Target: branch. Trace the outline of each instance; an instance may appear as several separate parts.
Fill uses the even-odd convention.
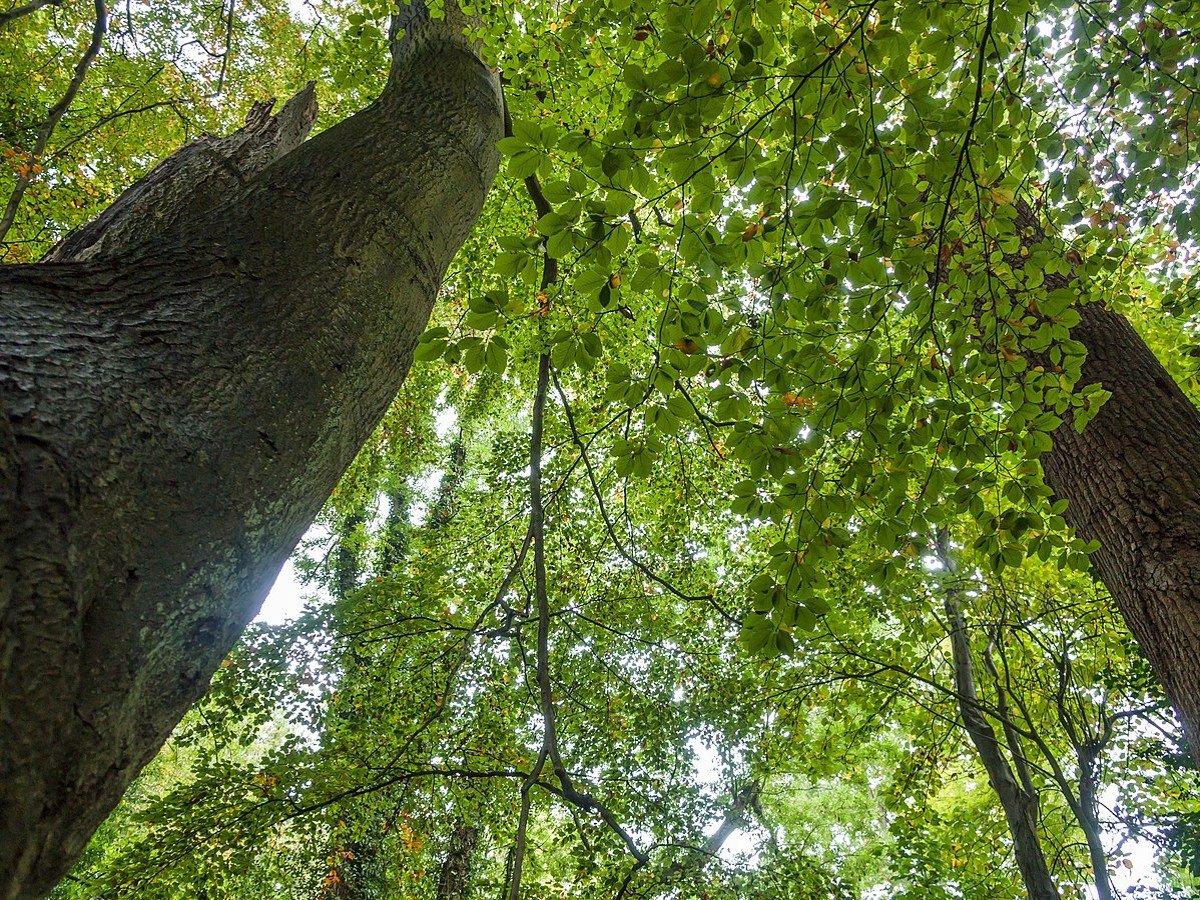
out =
[[[12,9],[0,12],[0,26],[32,13],[48,5],[53,5],[57,6],[61,5],[62,0],[30,0],[32,1]]]
[[[544,741],[543,746],[531,771],[522,783],[521,794],[521,807],[517,832],[513,848],[509,857],[509,900],[519,900],[524,856],[527,840],[527,829],[531,806],[531,789],[540,776],[546,760],[546,746]]]
[[[74,73],[63,96],[50,110],[37,135],[33,149],[28,156],[25,171],[19,176],[0,221],[0,241],[4,240],[15,219],[18,208],[29,185],[35,176],[34,163],[41,158],[58,123],[73,102],[80,89],[92,63],[100,51],[107,26],[107,8],[104,0],[95,0],[95,19],[89,44],[75,68]]]
[[[314,86],[312,81],[286,102],[277,114],[271,115],[274,99],[254,104],[247,113],[245,126],[225,137],[204,136],[179,149],[119,195],[117,199],[95,219],[68,235],[45,255],[45,261],[84,260],[97,256],[118,254],[133,245],[158,238],[173,223],[195,217],[226,201],[230,194],[303,142],[316,119],[317,107]]]
[[[552,373],[556,391],[563,406],[573,441],[578,449],[608,534],[620,556],[654,582],[658,584],[675,596],[686,601],[706,601],[712,603],[721,615],[732,624],[737,624],[739,620],[716,605],[713,594],[689,595],[679,590],[669,581],[660,576],[634,556],[625,546],[617,535],[606,505],[587,452],[587,448],[576,426],[570,405],[556,373]]]
[[[1020,736],[1015,728],[1006,696],[1012,687],[1003,683],[992,656],[992,647],[999,643],[999,633],[985,647],[983,658],[984,664],[993,680],[997,695],[997,711],[1013,761],[1023,788],[1029,797],[1034,798],[1038,796],[1036,788],[1032,780],[1029,763],[1024,751]],[[1027,727],[1033,729],[1033,724],[1027,721]],[[1005,660],[1005,673],[1009,671]]]
[[[1038,794],[1018,780],[1003,753],[995,731],[985,716],[977,695],[971,652],[964,616],[959,605],[959,590],[954,580],[957,574],[956,561],[952,555],[947,528],[939,527],[935,534],[935,551],[948,576],[943,589],[943,603],[949,621],[955,684],[959,699],[960,717],[1004,811],[1017,864],[1030,897],[1042,900],[1059,900],[1060,894],[1050,873],[1037,829]],[[1020,750],[1009,747],[1015,760],[1020,758]]]
[[[597,813],[607,826],[620,837],[641,868],[650,860],[608,808],[594,797],[577,789],[563,761],[558,743],[557,715],[549,664],[549,640],[551,620],[545,561],[545,518],[542,491],[542,457],[545,408],[551,373],[550,354],[544,350],[539,356],[538,374],[532,413],[530,444],[530,519],[529,536],[533,541],[534,589],[537,612],[536,675],[539,705],[543,724],[543,741],[536,764],[522,787],[522,803],[513,855],[513,869],[509,889],[509,900],[519,900],[523,862],[530,809],[530,791],[548,759],[559,784],[558,792],[564,800],[585,811]],[[525,179],[525,185],[539,217],[552,212],[535,173]],[[540,290],[544,292],[558,279],[557,261],[544,252]],[[505,135],[512,135],[511,118],[505,101],[502,106]]]
[[[225,47],[223,53],[215,95],[219,96],[223,92],[226,78],[232,45],[235,16],[236,0],[229,0],[229,5],[225,31]]]
[[[747,809],[757,809],[758,800],[762,790],[762,783],[753,780],[735,793],[733,804],[713,835],[709,837],[701,851],[705,858],[700,862],[701,867],[710,860],[715,858],[731,835],[745,823],[745,814]]]
[[[503,602],[513,582],[522,569],[529,548],[533,538],[532,532],[528,530],[518,550],[516,558],[506,574],[492,602],[491,607],[501,606],[507,610],[508,606]]]

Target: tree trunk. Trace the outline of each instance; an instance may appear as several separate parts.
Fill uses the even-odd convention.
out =
[[[166,739],[259,606],[281,565],[397,391],[448,264],[475,220],[496,170],[501,117],[497,80],[450,22],[417,20],[410,15],[387,90],[377,103],[248,176],[241,170],[217,196],[174,191],[186,214],[162,217],[162,232],[142,225],[90,259],[0,269],[0,612],[0,898],[42,896],[62,877],[125,788]]]
[[[478,828],[460,820],[453,829],[446,857],[441,866],[436,896],[438,900],[466,900],[470,895],[474,859],[479,837]]]
[[[1054,434],[1054,447],[1041,458],[1046,483],[1057,497],[1070,501],[1064,517],[1082,538],[1101,542],[1091,561],[1180,716],[1188,751],[1195,758],[1200,746],[1200,414],[1125,318],[1096,302],[1079,307],[1081,321],[1070,333],[1087,351],[1079,387],[1097,382],[1112,394],[1081,435],[1068,420]],[[1025,248],[1045,243],[1048,237],[1037,212],[1024,201],[1016,202],[1016,222]],[[1070,279],[1054,273],[1045,277],[1045,289],[1068,287]],[[1024,256],[1009,253],[1004,259],[1015,269],[1024,265]]]
[[[1102,826],[1096,814],[1097,801],[1093,790],[1089,790],[1082,784],[1083,778],[1081,776],[1081,788],[1079,796],[1080,813],[1077,818],[1084,833],[1089,855],[1089,860],[1093,870],[1094,884],[1097,900],[1115,900],[1114,888],[1108,870],[1108,856],[1103,844]]]
[[[965,621],[959,605],[959,589],[951,583],[945,587],[943,602],[949,622],[956,696],[962,723],[987,773],[991,785],[1001,804],[1012,840],[1015,859],[1030,900],[1060,900],[1060,894],[1050,872],[1037,830],[1039,799],[1032,786],[1021,784],[1004,755],[994,730],[980,707],[975,681],[972,656]],[[945,531],[939,531],[936,542],[938,555],[951,579],[957,574]]]
[[[1095,304],[1084,306],[1072,337],[1087,346],[1083,383],[1098,383],[1113,394],[1080,435],[1068,421],[1054,433],[1054,449],[1042,458],[1047,483],[1058,496],[1070,500],[1065,516],[1081,537],[1102,542],[1091,560],[1179,713],[1191,753],[1200,748],[1200,415],[1129,323],[1118,314]]]

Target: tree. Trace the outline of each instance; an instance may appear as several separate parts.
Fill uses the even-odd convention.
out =
[[[336,595],[291,626],[255,632],[221,669],[212,692],[174,741],[197,761],[138,815],[123,811],[131,847],[74,874],[96,893],[189,895],[202,885],[211,892],[255,896],[242,872],[337,870],[336,885],[351,887],[352,861],[340,854],[370,840],[391,881],[420,896],[453,886],[462,869],[454,836],[463,820],[478,826],[476,896],[499,893],[517,812],[516,793],[535,757],[537,705],[530,702],[527,680],[533,678],[526,591],[519,578],[503,606],[495,601],[494,575],[511,570],[525,523],[510,521],[519,504],[496,501],[517,462],[506,453],[514,444],[529,452],[519,424],[494,415],[498,402],[485,388],[457,400],[463,432],[448,440],[446,475],[431,497],[424,524],[406,536],[411,558],[403,567],[378,550],[396,546],[394,508],[362,536],[346,541],[340,528],[379,472],[374,442],[341,486],[329,514],[336,540],[311,548]],[[680,856],[680,872],[663,871],[668,889],[729,835],[704,837],[706,822],[735,808],[724,790],[708,796],[690,780],[691,740],[754,728],[758,705],[736,701],[750,684],[741,668],[724,660],[729,627],[707,615],[707,604],[647,607],[640,577],[595,578],[573,586],[568,562],[599,572],[611,564],[605,546],[579,548],[587,562],[567,550],[596,526],[583,514],[574,533],[560,532],[549,546],[550,580],[568,603],[558,614],[573,624],[557,637],[565,651],[553,659],[555,681],[564,693],[560,740],[581,787],[651,836],[644,839]],[[525,889],[555,896],[554,884],[570,883],[581,894],[613,895],[633,862],[616,834],[586,811],[558,803],[549,780],[535,791]],[[229,750],[281,710],[309,737],[250,757]],[[362,587],[346,598],[336,597],[345,552],[352,543],[359,558],[378,560]],[[393,448],[387,479],[412,466],[410,481],[417,481],[429,454],[406,443]],[[466,442],[468,480],[456,489],[451,474]],[[460,549],[482,530],[494,538],[469,556]],[[547,471],[547,480],[557,485],[572,465],[564,458]],[[624,680],[607,677],[624,663],[631,668]],[[417,392],[410,381],[400,402],[406,406]],[[293,894],[305,883],[281,880]]]
[[[1194,585],[1196,411],[1116,308],[1168,289],[1186,299],[1188,273],[1177,252],[1192,232],[1189,191],[1193,84],[1187,72],[1188,8],[1142,13],[1051,5],[822,3],[811,8],[762,3],[582,4],[569,14],[547,3],[521,6],[523,27],[499,54],[498,24],[486,38],[504,63],[515,124],[501,145],[514,180],[540,179],[535,211],[500,219],[495,270],[465,269],[453,284],[462,316],[427,332],[420,354],[515,379],[543,410],[553,381],[602,534],[621,564],[664,587],[622,483],[661,474],[669,456],[728,462],[734,511],[754,532],[756,574],[719,590],[744,596],[744,643],[755,652],[788,652],[836,602],[824,570],[852,546],[878,587],[920,557],[927,535],[950,518],[972,519],[997,570],[1035,554],[1083,567],[1089,550],[1193,734],[1198,712],[1188,600]],[[127,194],[103,222],[61,245],[58,262],[0,269],[4,552],[5,668],[0,721],[24,738],[6,747],[3,842],[14,891],[43,891],[204,686],[280,563],[396,390],[448,260],[483,206],[500,126],[495,86],[452,20],[410,29],[380,102],[270,163],[303,132],[303,99],[272,124],[260,117],[238,139],[175,158],[187,194],[164,168]],[[57,120],[51,107],[16,169],[18,193],[26,196]],[[204,160],[256,144],[238,178]],[[347,31],[370,41],[368,6]],[[286,243],[266,237],[287,224]]]
[[[312,118],[309,97],[298,97],[275,118],[256,117],[217,160],[206,146],[183,152],[123,196],[96,228],[63,245],[68,261],[93,248],[94,258],[1,269],[0,384],[6,413],[0,428],[3,535],[4,670],[0,719],[12,733],[0,759],[5,813],[0,831],[5,896],[40,896],[60,878],[131,779],[157,750],[256,610],[279,567],[391,400],[404,376],[445,269],[478,214],[495,169],[500,103],[494,78],[455,24],[405,17],[388,88],[375,104],[297,148]],[[281,246],[273,235],[294,234]]]
[[[191,897],[198,887],[239,900],[304,892],[300,873],[329,870],[331,885],[352,889],[362,860],[378,861],[380,883],[431,899],[453,857],[449,841],[463,813],[481,829],[476,864],[484,897],[500,892],[513,835],[515,776],[533,764],[539,735],[527,724],[539,715],[524,686],[532,678],[526,591],[519,578],[506,610],[487,612],[521,542],[520,504],[497,500],[522,473],[520,424],[498,415],[511,404],[488,376],[469,395],[448,398],[461,415],[432,454],[427,434],[390,452],[378,436],[343,483],[325,519],[334,533],[309,548],[336,594],[350,547],[363,560],[399,543],[411,547],[411,563],[395,570],[383,559],[353,598],[320,604],[299,623],[270,636],[260,628],[225,664],[211,695],[175,741],[199,759],[149,803],[108,826],[130,836],[128,848],[72,873],[92,893]],[[690,842],[726,811],[705,797],[685,764],[701,735],[721,758],[745,759],[770,803],[762,858],[817,862],[855,896],[867,889],[902,896],[1015,896],[1020,884],[1002,816],[960,726],[940,590],[920,571],[893,602],[863,592],[833,633],[817,633],[791,657],[761,668],[722,645],[729,640],[698,602],[689,616],[668,615],[672,602],[646,603],[645,585],[610,568],[594,521],[563,481],[573,461],[556,453],[559,463],[545,475],[554,489],[551,581],[560,600],[554,636],[560,736],[578,780],[653,845]],[[1118,681],[1132,659],[1103,596],[1091,598],[1088,581],[1031,564],[977,593],[973,581],[982,559],[965,554],[960,604],[973,612],[970,633],[996,643],[982,654],[980,709],[1003,730],[1000,749],[1030,768],[1042,810],[1036,824],[1065,895],[1093,878],[1073,811],[1074,741],[1084,750],[1128,703]],[[557,801],[547,790],[537,805],[524,884],[527,894],[612,895],[634,861],[595,817]],[[1160,816],[1138,810],[1137,795],[1181,813],[1189,795],[1164,792],[1149,756],[1145,789],[1111,767],[1130,750],[1120,730],[1101,777],[1134,805],[1124,826],[1102,805],[1109,848],[1130,829],[1161,827]],[[397,541],[395,507],[347,533],[343,524],[402,469],[415,489],[430,465],[446,474],[427,492],[425,524]],[[747,881],[716,859],[694,878],[686,865],[673,874],[667,845],[653,851],[659,878],[636,880],[638,897],[672,896],[686,885],[701,896],[728,882],[732,891],[766,890],[767,872]],[[282,712],[308,740],[248,760],[238,752],[241,717],[264,723]],[[731,564],[720,550],[721,516],[702,502],[688,514],[687,542],[702,541],[716,569]],[[431,386],[409,382],[398,405],[418,435]],[[1060,643],[1071,650],[1066,677],[1041,657]],[[836,590],[849,602],[862,589],[853,562]],[[671,576],[681,588],[708,577],[681,564]],[[637,508],[654,503],[658,489],[638,489],[629,502]],[[662,552],[671,545],[665,534],[642,534]],[[270,872],[277,887],[259,887],[258,874]],[[1069,742],[1057,718],[1073,721]],[[597,573],[581,584],[570,571]]]
[[[1039,797],[1032,780],[1027,762],[1021,754],[1012,729],[1007,734],[1012,763],[1006,758],[995,730],[980,708],[967,629],[960,605],[960,593],[957,585],[951,583],[945,590],[945,612],[951,631],[950,637],[954,661],[955,687],[962,722],[988,774],[989,780],[1001,803],[1013,841],[1014,853],[1030,900],[1058,900],[1062,895],[1053,879],[1037,832]],[[934,540],[939,559],[951,578],[956,577],[957,569],[946,531],[940,531]]]

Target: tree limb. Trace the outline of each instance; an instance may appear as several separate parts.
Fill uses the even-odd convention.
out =
[[[45,255],[45,261],[83,260],[118,254],[142,242],[154,240],[173,224],[212,210],[271,164],[302,144],[315,122],[318,110],[314,82],[310,82],[271,116],[274,99],[257,103],[248,111],[244,126],[226,137],[203,136],[181,148],[120,194],[114,202],[95,219],[71,233]]]
[[[513,869],[509,889],[509,900],[519,900],[528,819],[530,812],[530,789],[537,780],[547,760],[551,763],[563,799],[585,811],[597,813],[609,828],[620,837],[640,867],[648,863],[648,857],[607,807],[591,795],[577,789],[562,758],[558,742],[557,712],[549,666],[551,615],[546,573],[545,540],[545,513],[542,494],[542,458],[545,408],[551,373],[549,351],[539,353],[537,380],[532,411],[530,446],[530,520],[529,535],[532,540],[534,573],[534,589],[537,616],[536,675],[538,698],[543,725],[542,746],[533,770],[522,787],[522,804],[513,856]],[[535,174],[525,179],[525,185],[539,217],[552,211]],[[544,252],[540,290],[544,292],[557,281],[557,260]],[[511,136],[511,121],[506,102],[503,107],[505,134]]]
[[[48,5],[60,6],[63,0],[31,0],[27,3],[4,11],[0,11],[0,27],[17,19],[34,12]]]
[[[1002,753],[995,732],[983,713],[978,700],[965,621],[958,603],[958,588],[948,583],[943,591],[943,600],[951,631],[950,635],[954,667],[954,677],[962,724],[977,752],[1003,808],[1013,843],[1015,858],[1031,900],[1057,900],[1061,896],[1052,878],[1037,831],[1037,793],[1029,794],[1022,787]],[[954,578],[956,571],[947,530],[939,527],[935,536],[935,551],[950,579]]]

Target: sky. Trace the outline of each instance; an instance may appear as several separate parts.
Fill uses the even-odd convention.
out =
[[[304,604],[304,598],[313,591],[300,585],[293,560],[289,558],[276,580],[274,585],[263,604],[255,621],[273,625],[280,625],[297,617],[301,611]]]

